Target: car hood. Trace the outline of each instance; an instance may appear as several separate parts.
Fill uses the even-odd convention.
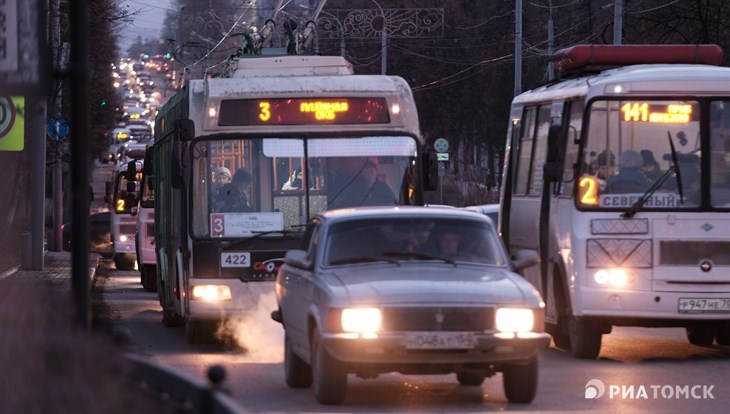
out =
[[[540,299],[530,284],[520,276],[503,269],[484,266],[459,265],[455,267],[450,264],[439,265],[417,266],[404,265],[400,266],[382,265],[360,266],[334,270],[326,280],[335,298],[347,298],[345,306],[386,304],[430,303],[521,304],[536,306]]]

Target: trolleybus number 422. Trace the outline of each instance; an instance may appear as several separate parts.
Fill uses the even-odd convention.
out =
[[[730,298],[679,298],[679,312],[713,312],[730,313]]]

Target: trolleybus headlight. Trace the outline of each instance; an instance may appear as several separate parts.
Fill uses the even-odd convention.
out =
[[[225,285],[198,285],[192,287],[192,299],[208,302],[231,300],[232,296],[231,295],[230,287]]]
[[[368,334],[374,334],[380,329],[382,317],[380,309],[376,308],[350,308],[346,309],[343,309],[341,316],[342,327],[343,331],[348,332],[358,333],[364,336]]]
[[[634,274],[626,271],[626,270],[618,268],[612,269],[599,269],[594,275],[594,281],[601,285],[609,285],[619,287],[625,286],[634,282],[636,278]]]
[[[495,323],[496,329],[501,332],[509,332],[513,333],[524,332],[528,332],[532,330],[534,325],[534,317],[532,309],[518,308],[498,308],[496,312]]]

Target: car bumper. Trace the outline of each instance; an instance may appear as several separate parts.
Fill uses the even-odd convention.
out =
[[[552,337],[546,333],[530,333],[518,338],[499,337],[492,334],[477,335],[475,346],[467,349],[412,349],[407,346],[409,342],[406,334],[380,334],[377,338],[352,338],[342,334],[323,334],[323,344],[329,353],[338,360],[349,363],[390,364],[467,364],[521,362],[527,361],[535,355],[538,349],[549,346]]]

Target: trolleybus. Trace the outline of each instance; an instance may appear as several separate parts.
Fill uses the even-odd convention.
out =
[[[611,332],[612,326],[685,327],[689,341],[697,345],[730,344],[730,68],[717,66],[722,60],[722,50],[715,45],[609,46],[578,45],[558,52],[558,68],[584,71],[570,79],[561,80],[521,94],[512,102],[499,229],[511,253],[518,256],[526,251],[538,251],[542,263],[522,272],[542,293],[546,301],[546,324],[559,347],[570,348],[576,357],[595,358],[600,352],[602,336]]]
[[[192,80],[160,109],[155,123],[154,170],[156,195],[155,211],[158,293],[165,325],[185,323],[187,339],[192,343],[208,339],[217,322],[253,307],[261,294],[273,291],[273,282],[285,251],[299,245],[308,218],[322,210],[369,205],[418,205],[423,203],[419,150],[422,145],[414,100],[408,84],[398,76],[354,75],[350,63],[338,56],[290,56],[241,58],[229,77]]]

